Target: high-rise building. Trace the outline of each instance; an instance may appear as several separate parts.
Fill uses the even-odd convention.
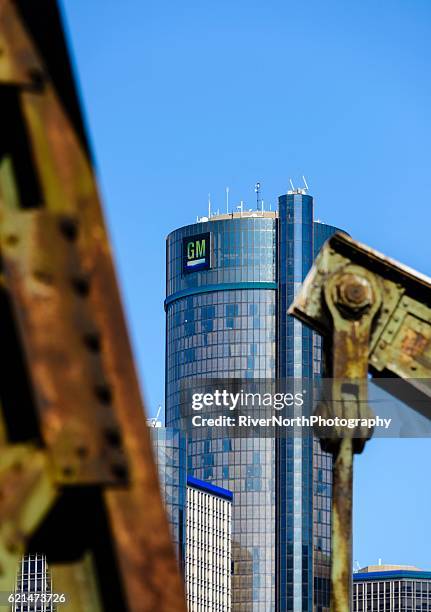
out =
[[[311,379],[320,374],[320,338],[287,315],[287,309],[323,243],[337,228],[313,221],[313,198],[298,189],[280,197],[278,212],[252,211],[213,216],[173,231],[167,238],[167,292],[165,304],[167,320],[166,357],[166,424],[171,427],[179,424],[182,384],[190,378],[270,379],[290,377]],[[331,456],[322,452],[310,433],[276,441],[266,438],[228,439],[214,432],[208,437],[195,428],[187,439],[188,474],[233,491],[235,498],[232,520],[232,611],[323,612],[329,608]]]
[[[207,610],[213,612],[231,612],[231,509],[233,496],[230,491],[192,477],[187,478],[187,525],[186,548],[186,588],[188,611],[193,612],[203,612]]]
[[[17,574],[16,584],[14,596],[14,602],[11,608],[14,612],[54,612],[57,610],[56,601],[52,592],[52,582],[45,555],[35,554],[33,555],[27,555],[22,558]]]
[[[411,566],[381,565],[379,566],[368,566],[353,574],[353,605],[352,612],[388,612],[427,611],[431,610],[431,571],[424,571]]]

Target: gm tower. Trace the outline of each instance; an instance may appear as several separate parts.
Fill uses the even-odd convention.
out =
[[[197,223],[174,230],[167,238],[166,331],[166,427],[175,427],[179,424],[181,384],[191,378],[243,379],[312,378],[320,375],[321,363],[320,337],[287,315],[287,310],[322,244],[337,228],[313,220],[313,198],[303,190],[293,190],[279,197],[278,212],[244,211],[201,218]],[[187,438],[187,474],[232,491],[234,496],[232,511],[232,566],[231,571],[232,611],[237,612],[326,612],[329,608],[331,456],[321,451],[318,443],[310,433],[277,440],[265,438],[230,439],[220,436],[214,427],[210,438],[196,428]]]

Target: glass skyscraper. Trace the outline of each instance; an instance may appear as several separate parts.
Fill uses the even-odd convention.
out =
[[[280,197],[278,212],[252,211],[213,216],[174,231],[167,237],[167,292],[165,304],[167,320],[166,356],[166,425],[175,427],[179,423],[181,384],[191,378],[247,378],[251,379],[310,378],[320,375],[320,339],[285,313],[322,244],[337,228],[313,221],[313,198],[299,190]],[[187,471],[193,476],[233,491],[232,526],[232,607],[233,611],[325,611],[329,605],[329,584],[331,459],[309,434],[276,441],[268,438],[229,439],[213,433],[209,436],[195,429],[187,439]]]

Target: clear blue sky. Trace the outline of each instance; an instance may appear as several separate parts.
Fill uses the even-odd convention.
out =
[[[287,190],[289,176],[296,182],[305,174],[316,202],[316,217],[345,229],[353,236],[422,271],[431,275],[431,119],[431,5],[429,0],[294,1],[290,0],[183,0],[125,0],[62,0],[116,257],[142,385],[150,412],[154,412],[164,396],[164,237],[171,229],[195,221],[196,215],[205,213],[208,192],[212,193],[213,207],[224,207],[224,188],[229,185],[231,202],[254,203],[253,185],[260,180],[265,202],[275,204],[277,196]],[[431,569],[430,523],[431,489],[428,476],[431,451],[430,440],[388,441],[372,441],[356,461],[354,558],[362,565],[375,562],[410,563]]]

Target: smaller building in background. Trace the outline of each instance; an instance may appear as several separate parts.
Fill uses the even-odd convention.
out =
[[[187,515],[186,556],[186,586],[188,610],[192,612],[227,612],[231,612],[231,521],[233,496],[232,492],[190,476],[187,479]]]
[[[52,597],[52,582],[45,556],[41,554],[25,555],[21,561],[17,574],[15,593],[15,600],[11,608],[15,612],[55,612],[57,608]]]
[[[231,522],[233,494],[228,490],[186,475],[186,435],[178,429],[162,427],[159,420],[148,420],[159,477],[162,496],[164,501],[179,562],[185,578],[185,587],[189,612],[231,612],[231,566],[232,562],[231,543]]]
[[[431,611],[431,571],[423,571],[412,566],[394,565],[366,566],[353,574],[353,612],[403,612],[408,611],[415,612]]]

